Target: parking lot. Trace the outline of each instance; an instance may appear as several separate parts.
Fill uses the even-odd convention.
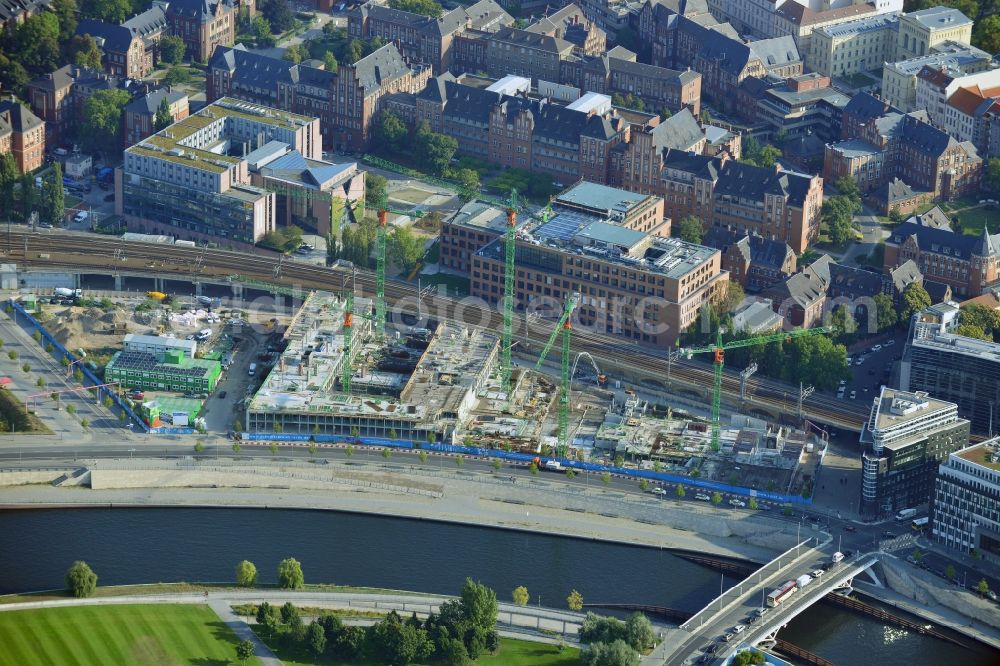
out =
[[[891,337],[881,336],[870,341],[858,343],[849,348],[850,370],[853,376],[843,384],[843,392],[837,391],[838,399],[857,400],[868,402],[877,394],[882,385],[896,387],[898,380],[898,362],[902,357],[907,330],[896,331]]]

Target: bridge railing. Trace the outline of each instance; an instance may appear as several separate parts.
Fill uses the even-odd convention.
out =
[[[782,570],[783,566],[787,566],[796,561],[802,556],[802,549],[811,539],[806,539],[771,560],[738,584],[723,592],[679,627],[686,630],[701,626],[705,621],[740,599],[746,590],[752,589],[744,585],[759,585],[769,578]],[[814,550],[807,547],[806,552]]]

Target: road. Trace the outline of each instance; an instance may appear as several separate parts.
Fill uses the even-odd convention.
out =
[[[351,274],[343,269],[330,269],[305,263],[285,262],[276,268],[273,253],[248,254],[217,250],[207,253],[204,249],[125,242],[119,239],[57,231],[34,233],[21,230],[15,231],[5,259],[28,267],[85,269],[106,275],[115,270],[166,275],[179,273],[190,279],[200,276],[225,281],[232,273],[311,290],[315,288],[330,290],[346,287]],[[667,351],[622,342],[621,338],[579,328],[574,329],[574,349],[591,353],[613,377],[630,373],[642,375],[662,389],[666,375],[689,386],[702,388],[711,385],[712,371],[707,364],[687,360],[667,361]],[[426,293],[420,300],[424,316],[462,321],[466,324],[496,330],[502,328],[502,314],[492,306],[488,309],[477,299],[466,301]],[[869,413],[865,407],[842,403],[827,395],[812,395],[804,401],[804,413],[811,420],[858,431]],[[764,378],[753,378],[748,382],[750,402],[782,414],[788,413],[795,405],[798,388]],[[394,317],[413,318],[417,308],[416,288],[411,284],[389,279],[386,284],[386,299],[395,305]],[[530,323],[526,317],[514,314],[516,336],[523,348],[540,349],[549,336],[551,323],[543,320]],[[740,394],[738,373],[727,371],[723,378],[723,391],[732,397]],[[363,293],[375,293],[375,279],[373,273],[357,270],[356,280]]]

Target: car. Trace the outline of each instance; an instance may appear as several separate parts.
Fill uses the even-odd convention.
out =
[[[852,399],[852,400],[856,399],[857,394],[856,390],[852,390],[849,395],[850,399]]]
[[[746,503],[741,500],[733,498],[734,499],[729,500],[729,504],[734,507],[742,508],[746,507]]]
[[[847,356],[847,363],[848,367],[852,366],[854,363],[854,358],[849,356],[848,358]]]
[[[39,227],[43,229],[52,229],[53,225],[49,223],[45,222],[39,224]]]
[[[89,216],[89,212],[85,211],[78,211],[73,218],[73,222],[77,223],[85,221]]]
[[[710,501],[711,499],[709,495],[703,493],[699,493],[695,495],[695,499],[701,501]]]
[[[859,366],[863,364],[865,360],[865,356],[859,356],[856,360],[854,365]]]
[[[756,611],[759,617],[762,617],[769,612],[769,608],[763,607]]]
[[[897,343],[895,339],[890,339],[885,342],[885,347],[893,346]]]
[[[813,570],[810,574],[813,578],[817,578],[821,576],[825,573],[822,569],[816,569],[818,570]]]
[[[871,352],[875,353],[881,351],[883,347],[882,346],[881,344],[877,344],[871,347]]]
[[[736,624],[732,629],[733,632],[737,634],[741,633],[746,630],[746,626],[742,624]]]
[[[843,528],[848,532],[855,532],[856,528],[852,525],[847,525]]]
[[[728,643],[729,642],[734,638],[734,634],[732,633],[727,633],[723,636],[723,640]]]
[[[998,598],[996,593],[992,590],[987,590],[986,595],[989,599],[993,601],[997,601]]]
[[[842,387],[846,386],[847,381],[845,379],[841,379],[839,382],[838,386]]]
[[[655,495],[660,495],[662,496],[667,494],[665,489],[661,487],[655,487],[650,491]]]
[[[136,401],[140,401],[144,399],[144,393],[141,391],[133,391],[128,394],[129,399]]]
[[[227,391],[221,391],[218,397],[221,399],[225,399],[227,395]]]

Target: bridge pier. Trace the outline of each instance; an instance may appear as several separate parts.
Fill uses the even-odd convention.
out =
[[[202,282],[198,281],[196,281],[195,283],[194,281],[195,295],[200,297],[203,293],[203,286]]]
[[[237,299],[242,301],[244,296],[244,288],[242,284],[235,282],[232,285],[232,291],[233,299]]]
[[[114,275],[114,289],[117,293],[123,291],[123,279],[121,275]]]
[[[164,290],[164,279],[161,277],[154,277],[154,291],[163,292]]]

